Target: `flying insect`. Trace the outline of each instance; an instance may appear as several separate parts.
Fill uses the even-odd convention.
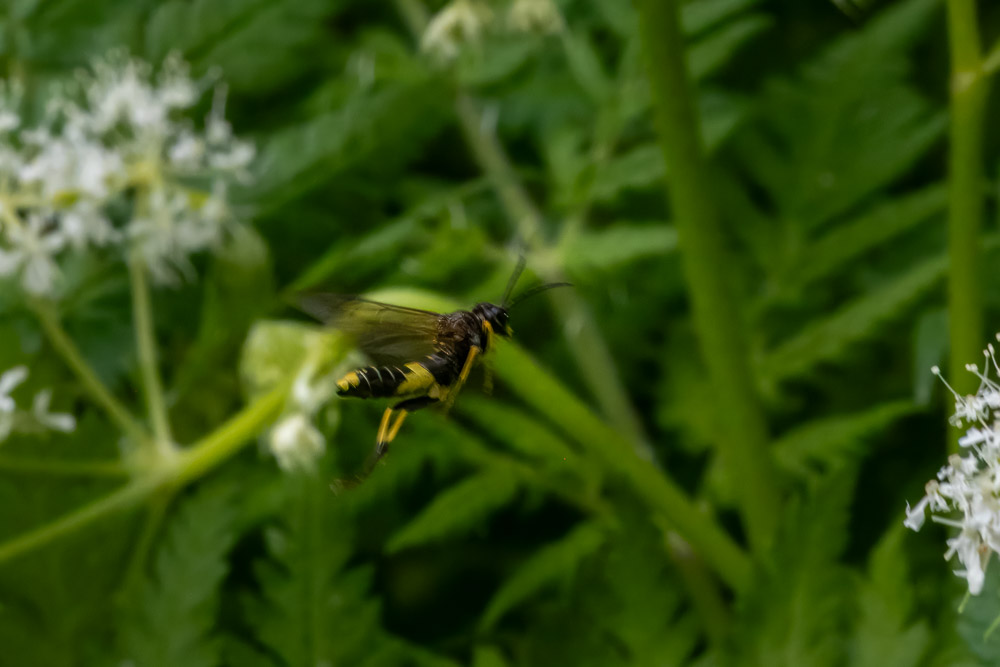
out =
[[[510,295],[525,265],[522,258],[511,277],[500,305],[486,302],[478,303],[470,310],[440,313],[378,302],[359,297],[322,293],[300,295],[297,300],[303,311],[354,338],[358,347],[374,364],[348,372],[336,382],[337,394],[346,397],[389,399],[396,401],[384,411],[377,434],[375,448],[365,468],[365,477],[386,454],[408,414],[423,408],[437,405],[449,409],[474,368],[494,347],[496,337],[510,338],[512,331],[508,324],[509,310],[515,304],[542,291],[569,283],[547,283],[530,288],[511,301]]]

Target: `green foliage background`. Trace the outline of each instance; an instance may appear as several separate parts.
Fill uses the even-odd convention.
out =
[[[498,350],[494,396],[466,390],[448,420],[428,412],[408,420],[385,465],[360,487],[335,495],[328,483],[358,470],[370,449],[382,406],[343,400],[323,413],[328,449],[315,475],[283,473],[250,432],[241,451],[165,483],[140,485],[112,512],[13,554],[0,545],[0,665],[272,666],[325,665],[1000,665],[1000,638],[984,634],[1000,613],[996,583],[958,614],[962,584],[941,561],[945,532],[903,533],[903,510],[946,458],[946,400],[928,369],[948,354],[948,52],[943,4],[929,0],[887,2],[849,12],[818,0],[691,0],[680,11],[713,196],[729,261],[711,268],[736,286],[739,329],[727,332],[741,350],[767,423],[777,532],[769,549],[750,548],[743,523],[742,468],[732,465],[731,409],[707,368],[667,184],[687,168],[662,157],[636,8],[619,0],[561,0],[566,30],[553,36],[494,33],[445,68],[419,52],[420,3],[347,0],[16,0],[0,10],[0,65],[35,91],[116,46],[156,63],[177,50],[202,74],[218,68],[229,87],[228,115],[236,131],[259,145],[254,184],[240,193],[240,212],[252,230],[198,265],[201,280],[155,293],[154,313],[173,432],[181,443],[196,442],[257,396],[252,378],[265,355],[301,360],[294,344],[303,334],[281,297],[315,286],[442,310],[498,298],[521,249],[533,280],[571,279],[575,286],[523,304],[511,315],[516,342]],[[13,439],[0,450],[0,540],[12,540],[123,487],[129,472],[113,467],[121,434],[93,407],[10,285],[0,285],[0,369],[27,362],[37,386],[51,386],[80,423],[73,435]],[[125,403],[142,411],[125,268],[95,263],[73,267],[73,291],[60,305],[65,328],[100,376]],[[986,306],[984,345],[1000,304],[1000,285],[986,269],[976,285]],[[991,215],[996,184],[995,140],[988,120],[982,132]],[[978,241],[987,268],[995,264],[997,239],[993,222]],[[1000,14],[984,6],[983,32],[998,28]]]

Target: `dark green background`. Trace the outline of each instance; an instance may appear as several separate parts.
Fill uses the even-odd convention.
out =
[[[997,640],[982,637],[1000,611],[995,583],[958,615],[963,583],[941,559],[946,534],[932,525],[917,535],[902,531],[904,502],[915,502],[946,455],[948,401],[928,368],[947,359],[946,183],[949,60],[943,3],[909,0],[844,10],[822,0],[694,0],[682,10],[711,177],[730,261],[715,268],[737,287],[741,339],[768,422],[781,506],[776,547],[759,558],[748,587],[736,593],[698,550],[690,553],[630,475],[633,448],[661,468],[742,545],[745,541],[732,469],[718,455],[730,406],[720,401],[703,364],[664,180],[684,164],[665,165],[654,127],[634,8],[616,0],[562,0],[566,31],[550,37],[494,31],[450,68],[431,62],[392,2],[223,0],[40,0],[9,3],[0,15],[0,68],[27,84],[30,104],[42,104],[45,86],[116,46],[156,63],[176,49],[202,74],[217,68],[230,88],[227,113],[236,133],[258,144],[254,184],[238,192],[237,211],[255,233],[214,256],[197,257],[200,280],[154,293],[157,331],[175,436],[193,443],[246,401],[239,379],[241,344],[254,322],[297,317],[281,297],[307,287],[350,293],[400,287],[425,289],[464,305],[498,298],[523,246],[531,268],[521,284],[566,277],[575,287],[526,302],[511,314],[516,340],[540,367],[501,366],[492,398],[470,387],[449,419],[424,412],[408,420],[385,465],[355,491],[334,496],[329,481],[358,471],[372,444],[382,405],[339,401],[320,417],[329,448],[315,476],[282,473],[263,447],[251,447],[195,483],[0,565],[0,665],[275,665],[943,665],[1000,663]],[[80,422],[75,435],[5,442],[1,456],[66,460],[114,458],[120,436],[87,401],[51,351],[11,284],[0,284],[0,369],[28,362],[36,386],[52,386]],[[140,405],[125,267],[96,256],[69,268],[71,288],[62,303],[65,326],[107,383],[129,404]],[[115,488],[115,481],[0,470],[0,538],[11,538]],[[981,288],[986,310],[983,345],[997,326],[995,109],[990,103],[983,129],[987,208]],[[462,120],[464,104],[495,118],[498,143],[539,217],[534,237]],[[569,393],[536,396],[511,381],[519,376],[528,385],[557,380]],[[981,2],[984,41],[1000,32],[1000,12]],[[155,528],[147,551],[139,545],[146,524]]]

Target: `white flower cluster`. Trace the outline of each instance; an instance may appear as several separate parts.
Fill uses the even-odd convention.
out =
[[[21,112],[23,95],[16,84],[0,87],[0,277],[18,275],[25,290],[34,295],[53,295],[59,274],[59,259],[63,253],[107,246],[140,259],[158,284],[170,283],[190,271],[189,255],[215,246],[222,240],[229,215],[227,188],[232,182],[248,178],[247,168],[255,153],[252,144],[235,139],[224,117],[224,90],[218,88],[203,128],[198,128],[182,115],[196,105],[208,84],[192,80],[186,64],[170,56],[159,70],[115,52],[77,75],[74,81],[54,89],[38,122],[28,122]]]
[[[459,54],[463,46],[478,43],[485,32],[496,25],[495,14],[486,0],[452,0],[446,6],[436,13],[427,26],[421,39],[421,49],[442,62],[453,61]],[[507,13],[505,25],[512,31],[545,34],[557,32],[563,28],[562,16],[552,0],[514,0]]]
[[[76,423],[72,415],[50,412],[51,391],[47,389],[39,392],[35,395],[30,411],[20,411],[11,395],[12,391],[25,381],[28,375],[28,369],[24,366],[17,366],[0,375],[0,443],[7,439],[14,431],[31,432],[42,430],[54,430],[64,432],[69,432],[75,429]]]
[[[288,410],[272,429],[268,444],[280,467],[287,472],[298,471],[310,471],[314,468],[316,460],[322,456],[326,447],[325,438],[312,422],[312,417],[333,395],[336,389],[335,376],[328,372],[322,372],[315,363],[307,362],[298,374],[292,388]]]
[[[993,348],[991,344],[985,352],[985,368],[981,371],[975,364],[966,367],[980,378],[980,386],[976,394],[963,397],[945,382],[955,397],[955,412],[950,422],[959,427],[968,429],[958,443],[966,455],[953,454],[934,480],[929,481],[925,487],[926,495],[913,507],[907,506],[904,525],[916,531],[922,527],[929,508],[932,521],[958,529],[959,533],[947,540],[946,561],[957,555],[964,569],[956,570],[955,574],[966,579],[970,594],[977,595],[983,588],[986,568],[993,552],[1000,553],[1000,415],[995,414],[1000,407],[1000,382],[990,377],[990,367],[1000,377],[1000,372]],[[936,366],[932,371],[940,377],[940,371]]]

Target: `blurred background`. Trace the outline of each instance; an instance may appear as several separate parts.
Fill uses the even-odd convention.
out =
[[[1000,665],[999,640],[986,632],[1000,615],[996,584],[963,605],[965,585],[943,561],[945,529],[903,530],[904,511],[947,458],[952,397],[928,369],[949,364],[949,329],[975,341],[949,368],[979,362],[998,311],[995,126],[985,83],[978,114],[949,116],[949,29],[968,40],[945,5],[971,7],[988,79],[1000,7],[967,1],[695,0],[678,4],[691,89],[658,89],[657,11],[616,0],[295,0],[14,0],[0,10],[0,72],[23,90],[23,118],[42,116],[52,89],[116,48],[159,69],[171,52],[181,55],[206,93],[187,113],[199,123],[213,106],[213,82],[223,83],[231,132],[257,147],[247,173],[226,194],[237,228],[210,251],[193,254],[181,280],[152,287],[152,332],[173,440],[205,454],[178,469],[132,456],[121,429],[96,403],[16,277],[0,278],[0,370],[26,364],[32,377],[19,391],[52,389],[58,409],[77,420],[72,433],[16,433],[0,445],[0,665],[269,666],[370,665]],[[386,460],[364,484],[346,490],[330,483],[357,475],[371,451],[384,403],[332,398],[310,412],[310,428],[281,440],[269,427],[287,407],[262,388],[326,349],[320,379],[365,363],[344,341],[286,305],[300,291],[322,290],[443,311],[499,301],[520,255],[528,262],[516,292],[543,281],[573,282],[512,309],[513,341],[497,351],[492,395],[474,377],[447,418],[428,409],[407,419]],[[66,252],[51,302],[80,356],[117,400],[143,420],[148,398],[127,266],[106,252]],[[973,149],[970,198],[973,223],[960,255],[948,228],[948,164],[957,143]],[[673,158],[654,121],[692,108],[704,164]],[[705,229],[677,200],[690,190],[713,206],[717,229]],[[948,292],[951,271],[983,266]],[[963,295],[972,303],[959,324],[948,318]],[[713,297],[707,274],[728,285]]]

